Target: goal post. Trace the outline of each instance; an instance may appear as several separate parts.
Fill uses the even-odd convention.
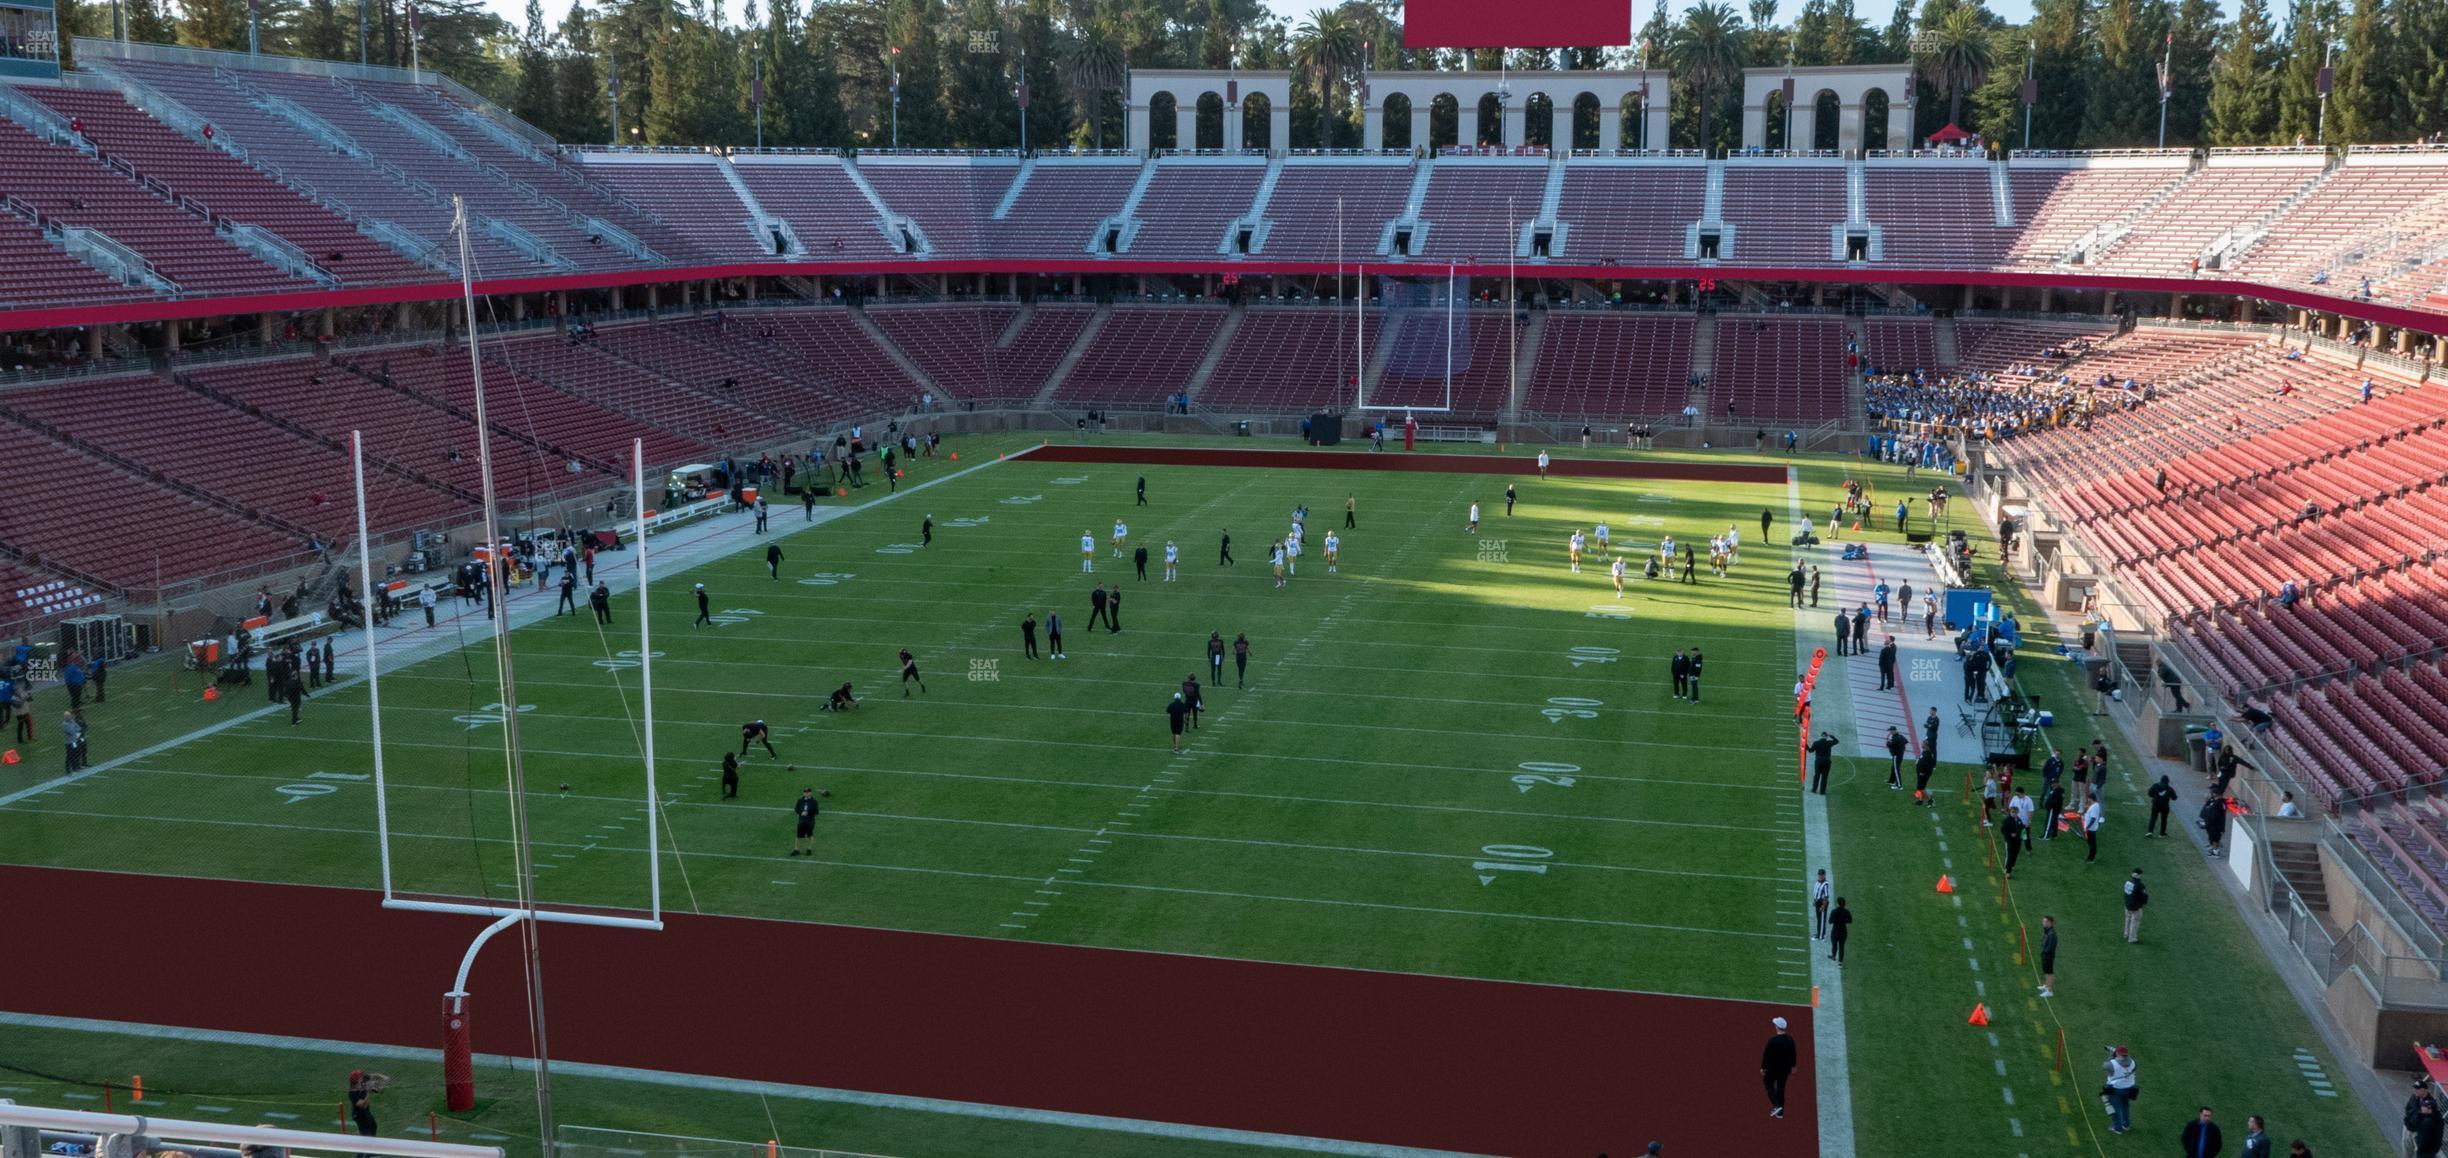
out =
[[[1377,351],[1360,366],[1354,397],[1355,412],[1439,414],[1453,411],[1453,384],[1456,374],[1468,375],[1475,366],[1475,327],[1482,322],[1468,306],[1472,290],[1471,278],[1450,265],[1442,275],[1420,276],[1377,274],[1378,315],[1376,330]],[[1371,390],[1367,372],[1368,361],[1380,366],[1376,388]],[[1357,308],[1366,309],[1367,293],[1360,294]]]

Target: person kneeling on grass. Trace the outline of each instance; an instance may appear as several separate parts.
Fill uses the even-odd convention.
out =
[[[832,692],[827,702],[821,710],[838,711],[847,711],[857,707],[858,703],[852,694],[852,683],[846,681],[841,687]]]

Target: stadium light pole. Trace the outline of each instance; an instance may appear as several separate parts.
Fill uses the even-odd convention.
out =
[[[2160,106],[2159,114],[2158,147],[2164,151],[2169,106],[2172,93],[2172,61],[2173,29],[2167,33],[2162,59],[2158,71]]]

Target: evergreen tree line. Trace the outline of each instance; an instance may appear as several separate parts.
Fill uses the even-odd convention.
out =
[[[582,0],[554,27],[532,0],[520,29],[467,0],[417,0],[418,52],[424,67],[447,73],[566,142],[660,145],[1011,148],[1021,144],[1024,89],[1027,142],[1034,148],[1123,146],[1123,82],[1132,68],[1291,70],[1291,145],[1348,148],[1360,143],[1359,98],[1367,71],[1510,67],[1520,72],[1649,66],[1672,73],[1673,146],[1738,145],[1743,68],[1911,62],[1911,108],[1869,108],[1871,123],[1909,114],[1916,141],[1950,123],[2016,147],[2025,141],[2027,70],[2038,99],[2027,111],[2033,148],[2145,147],[2159,141],[2165,68],[2165,139],[2170,146],[2394,142],[2448,131],[2448,0],[2280,0],[2236,0],[2230,14],[2215,0],[2038,0],[2029,24],[2008,24],[1975,0],[1904,0],[1877,26],[1849,0],[1808,0],[1790,24],[1779,23],[1776,0],[1704,0],[1669,20],[1661,3],[1632,48],[1410,52],[1401,45],[1399,0],[1349,0],[1292,22],[1269,15],[1257,0],[740,0],[736,14],[721,0]],[[405,67],[410,61],[408,0],[260,0],[255,15],[262,52]],[[134,40],[243,51],[249,39],[247,0],[62,0],[64,26],[82,35],[113,35],[117,19]],[[1433,110],[1434,132],[1448,138],[1457,119],[1448,101]],[[1221,109],[1200,109],[1202,135],[1217,136]],[[1546,144],[1546,117],[1530,117],[1531,143]],[[2325,61],[2334,71],[2324,116],[2319,80]],[[1569,91],[1523,75],[1516,89]],[[1820,111],[1821,135],[1833,134],[1832,110]]]

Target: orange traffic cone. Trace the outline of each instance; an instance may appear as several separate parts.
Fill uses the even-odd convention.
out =
[[[20,763],[22,758],[18,750],[12,748],[0,753],[0,764],[13,765]]]
[[[1976,1027],[1989,1025],[1990,1019],[1983,1004],[1976,1003],[1975,1009],[1971,1013],[1968,1019],[1968,1024]]]
[[[952,452],[950,456],[950,461],[956,462],[959,461],[959,456],[957,452]]]
[[[207,702],[216,701],[219,697],[219,693],[216,686],[207,686],[204,690],[202,698]]]
[[[1952,894],[1955,890],[1948,876],[1942,874],[1936,885],[1936,892],[1942,894]]]

